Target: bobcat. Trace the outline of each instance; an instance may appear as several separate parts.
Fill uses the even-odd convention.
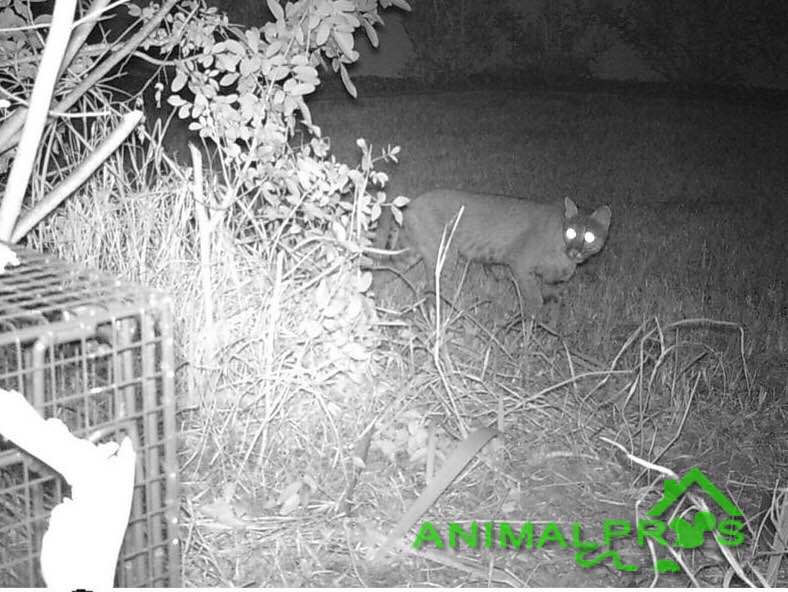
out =
[[[606,241],[611,215],[609,206],[602,206],[589,215],[580,214],[574,202],[567,196],[563,206],[503,196],[439,189],[424,194],[410,202],[404,212],[404,230],[411,247],[422,256],[429,288],[434,290],[434,273],[440,241],[445,225],[450,230],[460,207],[465,208],[451,242],[450,254],[457,253],[470,260],[507,265],[514,274],[527,310],[531,315],[542,306],[546,297],[556,295],[555,284],[569,280],[575,272],[576,266],[601,250]]]

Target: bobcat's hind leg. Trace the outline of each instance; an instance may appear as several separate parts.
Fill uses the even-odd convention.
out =
[[[422,263],[425,276],[425,284],[421,294],[421,306],[426,318],[434,320],[436,311],[437,300],[440,296],[442,310],[448,310],[454,306],[450,299],[450,282],[447,278],[450,274],[445,271],[452,268],[453,264],[456,262],[456,258],[449,256],[440,274],[440,294],[437,292],[436,283],[437,252],[425,254],[422,252]]]
[[[436,256],[433,254],[426,254],[423,250],[421,253],[425,280],[424,293],[433,297],[435,293],[435,274]]]

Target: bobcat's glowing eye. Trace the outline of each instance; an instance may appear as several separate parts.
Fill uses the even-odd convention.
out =
[[[571,228],[571,227],[566,229],[565,233],[566,239],[571,241],[572,240],[576,238],[577,234],[577,233],[574,228]]]
[[[594,242],[596,237],[595,237],[594,233],[590,231],[586,231],[584,234],[584,241],[589,244]]]

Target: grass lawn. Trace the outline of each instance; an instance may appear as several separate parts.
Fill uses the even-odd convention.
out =
[[[566,291],[567,339],[580,350],[608,357],[619,349],[621,338],[644,319],[656,315],[663,321],[702,316],[744,324],[754,370],[774,393],[787,393],[788,305],[785,294],[788,271],[788,243],[785,239],[788,207],[788,112],[743,105],[659,98],[547,93],[479,92],[364,99],[359,101],[318,102],[311,108],[338,157],[352,163],[357,159],[356,137],[363,137],[375,144],[401,144],[401,163],[390,168],[392,194],[414,196],[437,186],[516,195],[539,200],[558,200],[567,194],[588,210],[606,202],[613,209],[612,226],[606,250],[581,267]]]

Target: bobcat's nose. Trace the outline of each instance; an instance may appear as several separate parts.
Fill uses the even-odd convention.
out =
[[[584,259],[582,252],[576,249],[572,248],[567,250],[567,255],[573,262],[578,263],[582,262]]]

